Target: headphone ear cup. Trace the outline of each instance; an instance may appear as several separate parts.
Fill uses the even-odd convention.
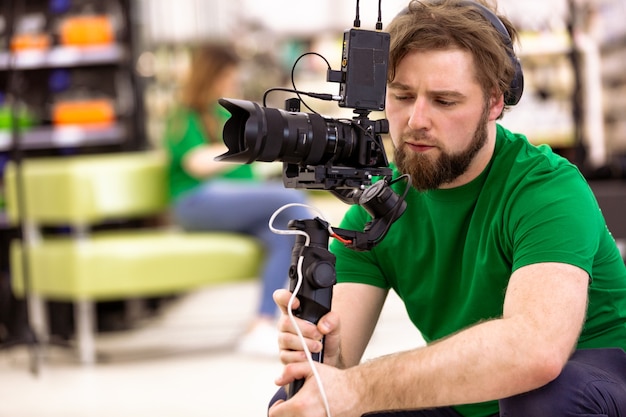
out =
[[[507,52],[515,68],[515,73],[508,90],[505,92],[504,97],[505,104],[511,106],[517,104],[520,100],[523,92],[524,84],[524,77],[520,61],[513,51],[513,47],[511,37],[502,21],[498,18],[496,14],[482,4],[472,0],[460,0],[459,4],[472,7],[482,15],[485,19],[489,21],[492,25],[501,35],[505,45],[511,50]]]
[[[515,69],[515,73],[512,81],[507,92],[505,94],[504,99],[506,105],[512,106],[517,104],[520,100],[522,96],[524,88],[524,76],[520,61],[517,57],[513,56],[512,59],[514,63]]]

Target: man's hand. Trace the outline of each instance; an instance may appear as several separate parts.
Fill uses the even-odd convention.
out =
[[[269,417],[327,417],[328,413],[320,390],[318,386],[310,364],[303,362],[289,364],[284,367],[283,374],[276,379],[276,384],[280,386],[285,385],[299,379],[305,379],[304,385],[292,398],[287,401],[278,400],[269,410]],[[330,405],[330,414],[334,417],[357,417],[362,415],[364,411],[360,409],[359,391],[349,380],[350,372],[321,364],[316,364],[316,368],[320,376],[325,394]]]
[[[337,367],[340,362],[339,357],[340,353],[339,322],[338,316],[331,312],[321,318],[317,325],[301,319],[296,318],[296,322],[306,341],[307,346],[311,353],[318,353],[324,350],[324,363]],[[282,314],[278,323],[278,327],[280,334],[278,339],[280,352],[280,359],[284,365],[296,362],[302,362],[306,361],[306,357],[302,343],[288,315],[288,304],[292,293],[285,289],[281,289],[274,292],[274,299]],[[291,307],[296,311],[300,302],[296,299]]]

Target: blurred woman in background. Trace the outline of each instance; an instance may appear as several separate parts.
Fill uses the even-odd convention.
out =
[[[188,78],[183,86],[180,102],[167,121],[163,145],[169,154],[169,192],[171,200],[173,221],[187,231],[222,231],[246,234],[258,238],[265,246],[266,259],[262,275],[262,287],[257,317],[239,343],[238,348],[241,352],[277,356],[276,330],[274,321],[277,313],[272,297],[274,291],[286,285],[294,240],[292,236],[278,235],[269,230],[268,222],[273,213],[287,203],[305,203],[303,192],[284,188],[282,183],[266,181],[256,176],[252,165],[243,165],[214,161],[215,157],[228,151],[222,140],[222,127],[230,115],[217,101],[221,97],[239,97],[240,58],[231,45],[217,43],[210,43],[199,46],[193,51]],[[277,216],[274,226],[285,230],[289,220],[311,218],[307,208],[296,206],[286,209]]]

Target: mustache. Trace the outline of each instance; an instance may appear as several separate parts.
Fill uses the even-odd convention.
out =
[[[433,146],[437,146],[438,142],[436,138],[430,135],[426,132],[422,130],[412,131],[405,132],[400,135],[400,139],[402,143],[407,142],[425,144]]]

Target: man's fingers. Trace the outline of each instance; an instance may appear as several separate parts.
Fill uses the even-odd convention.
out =
[[[287,307],[292,293],[285,289],[280,289],[273,292],[273,297],[274,301],[280,309],[283,314],[287,314]],[[292,307],[295,311],[299,306],[299,300],[296,298],[293,303]]]
[[[309,363],[305,361],[306,362],[297,362],[291,363],[285,366],[281,375],[275,379],[275,384],[279,386],[283,386],[287,385],[296,380],[305,379],[312,374],[312,370]]]

